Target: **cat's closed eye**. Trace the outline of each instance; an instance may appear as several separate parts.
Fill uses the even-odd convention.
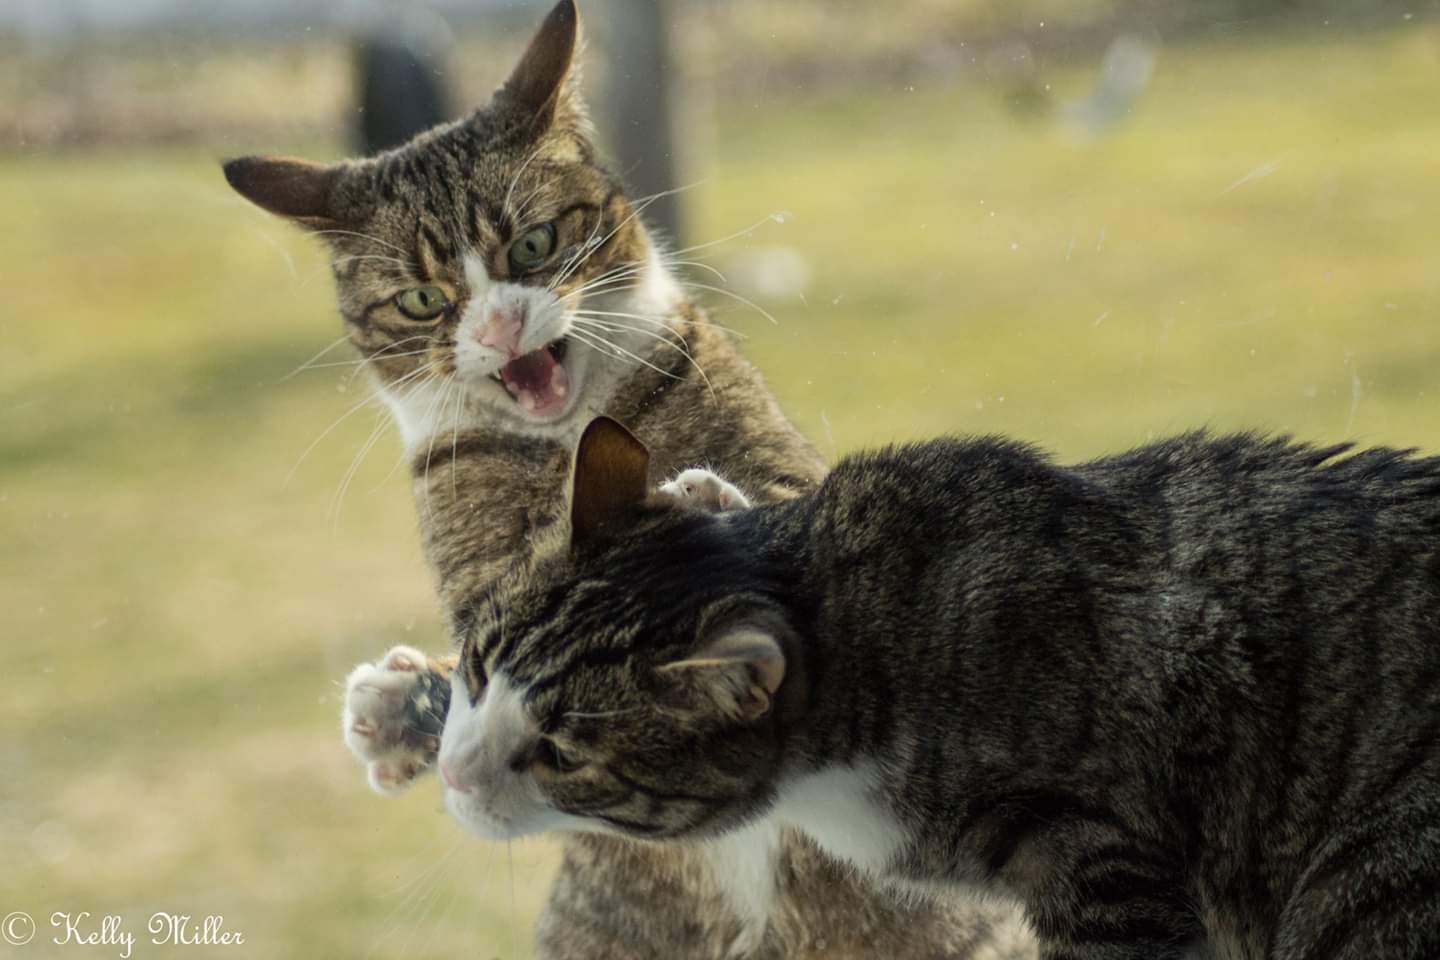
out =
[[[472,707],[479,703],[487,681],[485,666],[478,645],[470,641],[462,651],[461,659],[458,669],[462,670],[468,694]]]
[[[537,762],[559,774],[567,774],[577,771],[586,765],[585,759],[580,755],[561,746],[549,737],[543,737],[537,743],[534,756]]]

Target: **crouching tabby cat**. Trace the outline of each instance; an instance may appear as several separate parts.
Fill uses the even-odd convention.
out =
[[[870,875],[918,890],[973,889],[1021,901],[1048,960],[1222,958],[1431,960],[1440,955],[1440,458],[1194,433],[1068,469],[1007,440],[942,440],[854,457],[838,464],[815,492],[783,503],[715,513],[744,497],[712,479],[648,498],[646,451],[616,424],[600,420],[585,433],[576,462],[571,523],[472,609],[439,755],[452,814],[491,838],[551,829],[660,841],[682,839],[735,867],[731,901],[762,925],[775,888],[777,837],[791,827]]]
[[[584,424],[604,410],[629,422],[654,449],[657,471],[702,462],[714,463],[766,503],[806,490],[824,474],[823,463],[780,412],[757,373],[686,298],[615,177],[598,162],[572,67],[579,23],[571,0],[561,0],[489,106],[378,157],[326,166],[282,158],[244,158],[225,165],[226,178],[248,200],[313,230],[329,246],[345,328],[398,422],[411,461],[422,534],[444,604],[461,631],[498,572],[529,551],[531,539],[562,514],[570,452]],[[816,958],[988,958],[1028,956],[1032,948],[1016,915],[1004,909],[905,905],[859,882],[805,841],[785,839],[773,933],[761,943],[743,940],[744,927],[722,899],[709,861],[603,836],[571,840],[539,929],[539,955],[547,960],[716,960],[727,956]],[[433,765],[453,660],[401,647],[352,673],[345,706],[345,736],[382,792],[403,789]]]

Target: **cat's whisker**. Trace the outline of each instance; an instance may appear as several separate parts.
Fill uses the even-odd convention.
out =
[[[594,317],[617,317],[634,319],[660,327],[674,329],[672,318],[619,311],[608,311],[585,308],[573,310],[575,314]],[[686,321],[696,326],[706,326],[721,330],[740,339],[748,339],[750,335],[736,328],[713,321],[706,317],[693,317]]]
[[[441,882],[448,878],[445,869],[459,848],[452,844],[448,844],[448,850],[441,856],[435,858],[436,851],[428,851],[424,859],[434,858],[430,864],[409,880],[384,895],[387,899],[399,895],[399,899],[394,901],[379,925],[382,931],[372,944],[366,954],[367,958],[376,956],[379,946],[398,930],[402,919],[401,914],[409,911],[411,905],[425,901]],[[415,927],[412,922],[410,928],[412,938]]]
[[[535,147],[521,164],[513,176],[502,200],[501,209],[506,216],[512,216],[510,201],[514,190],[520,178],[528,167],[540,153],[543,146],[543,142]]]
[[[341,510],[346,492],[362,464],[393,418],[388,409],[382,407],[381,415],[376,418],[376,423],[367,440],[352,459],[332,500],[328,513],[333,523],[333,529],[338,531]]]
[[[630,202],[634,204],[643,203],[647,205],[667,196],[675,195],[689,191],[705,184],[709,178],[703,178],[683,185],[647,195],[631,198]]]
[[[464,412],[465,390],[463,386],[456,389],[455,411],[452,417],[451,484],[451,491],[452,499],[458,495],[457,487],[459,470],[453,469],[458,457],[458,433],[460,421]]]
[[[604,219],[598,219],[589,236],[576,253],[547,285],[552,291],[571,276],[581,265],[602,248],[620,229],[633,220],[645,209],[660,198],[693,188],[699,183],[693,183],[684,186],[631,200],[632,212],[603,238],[596,242],[595,237]]]
[[[434,937],[438,925],[436,921],[444,917],[445,910],[436,911],[442,901],[444,886],[451,886],[451,895],[445,902],[449,905],[453,905],[454,897],[454,884],[448,882],[453,878],[448,874],[441,877],[433,887],[424,911],[413,928],[412,938],[408,938],[405,953],[410,954],[409,945],[419,931],[429,931],[424,943],[424,949],[417,954],[421,957],[431,957],[435,955],[428,948]]]
[[[404,261],[396,256],[385,256],[380,253],[351,253],[351,255],[337,257],[334,261],[334,265],[339,266],[343,263],[355,263],[361,261],[381,261],[385,263],[398,263],[410,272],[415,268],[415,261]]]
[[[727,279],[723,273],[712,265],[702,261],[673,259],[662,257],[661,262],[668,268],[672,269],[678,266],[691,267],[709,272],[722,283],[728,283]]]
[[[278,382],[284,382],[290,379],[306,369],[313,363],[349,339],[349,335],[347,334],[340,337],[325,347],[299,366],[281,378]]]
[[[767,215],[749,226],[724,237],[714,240],[666,252],[662,256],[674,257],[687,255],[694,252],[723,244],[748,235],[767,222],[783,223],[783,214],[777,212]]]
[[[361,366],[383,359],[399,359],[407,357],[422,356],[429,352],[428,349],[422,350],[391,354],[385,354],[345,361],[338,361],[308,365],[302,369],[311,370],[344,367],[352,367]]]
[[[313,231],[313,235],[321,236],[326,235],[341,235],[359,238],[393,249],[402,254],[408,256],[408,251],[395,244],[366,233],[341,229],[324,229]]]
[[[516,204],[512,219],[518,223],[524,223],[528,215],[530,202],[544,189],[554,184],[560,180],[560,174],[538,183]]]
[[[411,891],[406,899],[405,910],[410,913],[410,906],[424,904],[419,914],[411,913],[407,935],[397,955],[406,956],[411,954],[411,948],[420,930],[425,927],[436,902],[436,896],[441,886],[449,882],[454,874],[447,867],[458,847],[452,847],[450,853],[443,858],[439,865],[448,869],[431,871],[421,889]],[[397,917],[395,925],[398,926],[400,918]]]
[[[614,233],[609,234],[603,239],[596,241],[597,234],[604,222],[603,217],[598,217],[585,241],[581,243],[573,254],[551,280],[547,284],[547,288],[553,292],[573,274],[575,270],[604,245]]]
[[[281,378],[279,382],[283,382],[292,378],[305,370],[328,366],[341,365],[337,363],[319,364],[314,363],[350,337],[347,333],[334,341],[322,350]],[[370,360],[386,358],[390,356],[407,356],[412,354],[392,354],[388,352],[417,340],[423,341],[430,339],[428,334],[407,337],[383,347],[370,357],[360,359],[352,362],[357,364],[361,364]],[[344,361],[348,364],[353,361]]]
[[[387,472],[369,492],[373,493],[382,488],[408,459],[407,452],[403,447]],[[412,383],[398,396],[402,402],[408,401],[423,384],[423,381],[417,381]]]
[[[631,201],[632,211],[601,240],[593,245],[587,244],[590,248],[584,257],[572,264],[552,281],[551,289],[563,282],[581,265],[597,252],[624,227],[639,216],[647,207],[662,198],[680,193],[693,188],[703,181],[697,182],[657,193]]]
[[[559,299],[581,298],[593,296],[615,296],[639,287],[643,279],[645,264],[632,263],[612,269],[560,295]]]
[[[571,334],[592,346],[603,351],[609,352],[618,359],[628,358],[632,361],[642,365],[670,379],[678,380],[682,378],[675,374],[661,368],[640,356],[614,343],[592,331],[582,334],[577,330],[572,329]],[[704,373],[700,371],[703,378]]]
[[[425,504],[427,512],[430,516],[434,516],[431,500],[430,471],[434,448],[436,433],[432,430],[427,442],[427,450],[423,474],[423,485],[425,492]],[[446,376],[437,399],[427,411],[425,418],[426,422],[432,422],[431,418],[435,412],[445,409],[445,403],[448,399],[450,390],[454,388],[456,381],[455,376]]]
[[[613,271],[596,278],[561,295],[561,299],[586,296],[596,294],[600,292],[617,293],[640,286],[637,280],[640,272],[638,268],[627,272]]]
[[[384,433],[387,426],[395,422],[393,410],[387,405],[382,405],[380,417],[366,442],[352,460],[332,501],[328,514],[332,519],[337,531],[344,499],[349,487],[369,453]],[[417,380],[406,387],[405,396],[412,395],[419,387],[422,381]],[[386,476],[386,481],[394,471],[394,466]]]
[[[424,957],[432,957],[436,956],[435,948],[436,940],[448,919],[452,914],[456,903],[462,895],[465,887],[451,883],[449,896],[445,900],[445,905],[433,918],[426,916],[425,925],[429,928],[430,933],[419,956]]]
[[[657,327],[669,334],[689,350],[689,341],[677,330],[670,327],[662,321],[640,317],[636,318],[652,323],[650,327],[640,326],[610,319],[602,319],[595,314],[588,311],[576,311],[571,315],[574,322],[607,332],[630,331],[671,345],[675,342],[653,328]]]
[[[663,335],[650,330],[586,317],[582,314],[575,314],[574,323],[587,325],[589,335],[605,342],[609,347],[650,368],[673,378],[678,379],[675,375],[663,370],[636,354],[618,345],[604,336],[605,332],[617,332],[622,329],[631,331],[648,336],[675,350],[683,356],[696,371],[704,382],[708,391],[714,396],[714,388],[706,372],[688,349],[690,343],[677,331],[666,327],[667,331],[677,338],[679,343]],[[572,334],[579,331],[572,327]]]
[[[411,890],[419,883],[441,869],[457,849],[453,844],[442,838],[431,842],[425,849],[411,857],[397,873],[405,873],[418,864],[425,863],[424,867],[407,880],[392,887],[381,891],[380,896],[387,900]],[[442,851],[446,851],[444,856],[438,856]]]
[[[733,292],[720,287],[689,281],[683,283],[688,287],[707,290],[717,293],[735,300],[753,309],[758,312],[773,325],[780,325],[774,316],[753,301]]]
[[[298,470],[310,453],[331,433],[355,413],[372,403],[379,402],[381,398],[378,392],[367,396],[347,410],[310,443],[290,470],[282,484],[282,489],[288,486]],[[428,372],[428,366],[421,366],[398,380],[390,386],[397,387],[411,379],[416,378]]]
[[[650,338],[659,346],[668,347],[683,355],[699,371],[700,367],[691,353],[688,341],[676,331],[666,329],[669,336],[654,330],[614,321],[602,320],[576,315],[573,321],[598,335],[622,333],[631,333]]]
[[[661,315],[651,315],[620,311],[608,311],[585,308],[575,311],[581,314],[589,316],[629,318],[659,326],[670,327],[674,322],[672,318]],[[707,326],[725,331],[739,338],[747,338],[749,335],[736,328],[721,324],[706,318],[691,318],[687,321],[697,326]]]

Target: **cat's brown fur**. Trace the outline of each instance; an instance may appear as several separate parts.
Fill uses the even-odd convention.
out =
[[[614,960],[723,957],[743,928],[714,882],[703,856],[692,850],[659,848],[608,837],[578,835],[567,839],[560,875],[538,929],[539,956],[552,960]],[[646,368],[631,377],[608,409],[625,418],[650,448],[655,482],[702,458],[770,503],[807,488],[823,475],[823,463],[782,414],[757,373],[721,332],[699,323],[684,330],[704,379],[690,365],[674,367],[675,380]],[[776,911],[765,943],[745,956],[826,960],[968,958],[982,960],[1029,957],[1033,949],[1018,917],[1006,907],[964,904],[946,908],[928,904],[903,905],[895,897],[858,885],[851,874],[797,835],[783,848]],[[540,530],[562,517],[571,457],[569,449],[531,440],[478,435],[460,438],[454,455],[443,444],[415,461],[415,487],[428,555],[437,570],[447,609],[460,610],[479,595]]]
[[[596,420],[577,447],[574,499],[601,509],[550,536],[478,606],[464,643],[439,751],[447,808],[469,831],[498,840],[559,829],[708,845],[747,867],[731,891],[738,908],[764,920],[775,831],[796,828],[868,874],[928,890],[979,890],[1023,902],[1047,960],[1434,960],[1440,939],[1440,458],[1387,448],[1320,447],[1252,435],[1190,433],[1068,468],[1006,438],[942,439],[845,458],[811,494],[747,510],[708,505],[697,478],[649,494],[644,449],[612,421]]]
[[[506,273],[505,246],[530,218],[553,217],[562,246],[607,237],[567,278],[562,269],[536,275],[564,296],[648,262],[652,241],[615,179],[596,162],[570,66],[578,31],[573,3],[561,0],[492,106],[376,158],[324,167],[301,162],[249,157],[226,166],[231,185],[258,204],[320,232],[330,248],[348,332],[395,406],[423,367],[441,384],[455,376],[459,315],[472,294],[461,252],[476,251],[492,281],[532,282]],[[591,385],[572,418],[577,428],[533,429],[495,389],[488,398],[457,397],[455,420],[407,438],[423,541],[446,610],[462,611],[562,513],[570,455],[587,404],[627,422],[651,448],[657,477],[703,462],[734,479],[761,503],[783,499],[808,488],[825,473],[822,460],[782,414],[756,371],[699,309],[679,296],[635,352],[643,363],[626,364],[606,396]],[[730,956],[742,926],[711,883],[710,868],[692,854],[662,851],[616,839],[568,840],[558,879],[539,926],[539,956],[551,960],[718,960]],[[902,906],[889,895],[864,888],[805,842],[785,846],[779,903],[768,939],[739,956],[835,960],[1021,957],[1031,950],[1014,914],[994,908]],[[382,667],[410,699],[384,714],[406,741],[409,759],[380,787],[402,787],[434,760],[433,723],[453,659],[392,654]],[[409,321],[396,305],[396,292],[423,283],[439,288],[456,309],[426,325]],[[376,738],[375,723],[347,715],[347,737]]]

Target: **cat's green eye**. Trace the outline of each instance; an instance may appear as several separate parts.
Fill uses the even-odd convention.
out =
[[[532,271],[541,265],[550,257],[555,245],[555,231],[553,225],[545,224],[530,229],[515,241],[509,249],[509,260],[512,273],[524,273]]]
[[[541,739],[536,746],[536,756],[539,761],[559,773],[564,774],[573,772],[584,766],[585,762],[582,757],[561,747],[551,739],[547,737]]]
[[[395,301],[397,308],[410,319],[420,321],[432,320],[444,313],[450,304],[443,290],[434,286],[426,286],[405,290],[396,296]]]

